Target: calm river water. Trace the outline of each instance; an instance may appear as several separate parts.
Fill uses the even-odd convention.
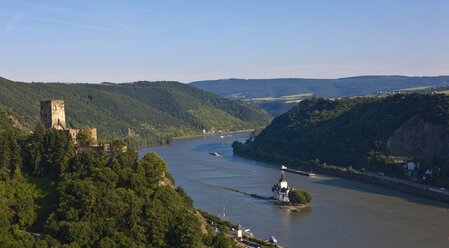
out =
[[[169,165],[169,171],[174,177],[178,186],[182,186],[192,198],[196,207],[215,215],[222,215],[224,208],[226,218],[234,223],[240,223],[246,228],[250,228],[259,238],[266,239],[273,235],[277,237],[280,244],[286,247],[441,247],[449,248],[449,204],[444,204],[374,186],[339,178],[320,176],[313,178],[287,173],[287,179],[290,186],[307,189],[313,196],[311,209],[298,213],[279,208],[266,201],[253,198],[224,189],[228,187],[255,194],[271,196],[271,186],[279,180],[280,170],[278,166],[246,159],[233,155],[231,145],[234,140],[244,141],[249,134],[234,134],[232,138],[205,137],[177,140],[171,145],[156,147],[147,147],[140,150],[140,157],[149,152],[157,152]],[[223,157],[210,156],[208,152],[219,152]]]

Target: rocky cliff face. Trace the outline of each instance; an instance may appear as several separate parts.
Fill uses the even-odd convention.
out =
[[[416,115],[405,122],[398,130],[394,131],[387,144],[391,155],[400,156],[428,157],[437,156],[449,156],[449,133],[445,125],[436,125],[426,121],[418,115]]]

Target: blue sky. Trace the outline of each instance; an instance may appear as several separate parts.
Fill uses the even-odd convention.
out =
[[[449,0],[320,0],[316,1],[262,0],[123,1],[107,0],[84,1],[80,0],[36,1],[0,0],[0,76],[19,81],[101,82],[129,82],[139,80],[175,80],[183,82],[206,79],[231,78],[265,78],[286,77],[331,78],[368,74],[435,75],[449,75]]]

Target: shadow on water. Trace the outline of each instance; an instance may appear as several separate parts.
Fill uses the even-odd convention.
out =
[[[331,178],[327,180],[316,181],[312,183],[342,188],[361,192],[382,195],[392,197],[400,198],[410,202],[425,205],[441,208],[449,209],[449,204],[444,203],[429,199],[424,198],[410,194],[402,192],[392,190],[378,186],[369,184],[365,184],[360,182],[342,178]]]

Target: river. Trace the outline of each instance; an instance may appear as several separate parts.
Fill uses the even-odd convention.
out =
[[[149,152],[155,152],[169,164],[168,170],[174,177],[178,186],[182,186],[194,201],[195,207],[216,215],[222,215],[224,210],[225,218],[235,223],[240,223],[246,228],[250,228],[259,238],[266,239],[273,235],[277,237],[280,245],[291,248],[302,247],[449,247],[449,205],[363,183],[350,180],[319,175],[315,178],[286,173],[289,186],[306,189],[312,194],[311,208],[298,213],[280,208],[266,201],[253,198],[225,189],[225,187],[265,196],[271,196],[271,188],[278,180],[280,176],[279,166],[251,160],[233,155],[231,145],[234,140],[244,141],[249,133],[240,133],[227,138],[213,137],[203,137],[175,140],[172,145],[142,148],[139,152],[140,157]],[[223,157],[211,156],[208,152],[219,152]]]

